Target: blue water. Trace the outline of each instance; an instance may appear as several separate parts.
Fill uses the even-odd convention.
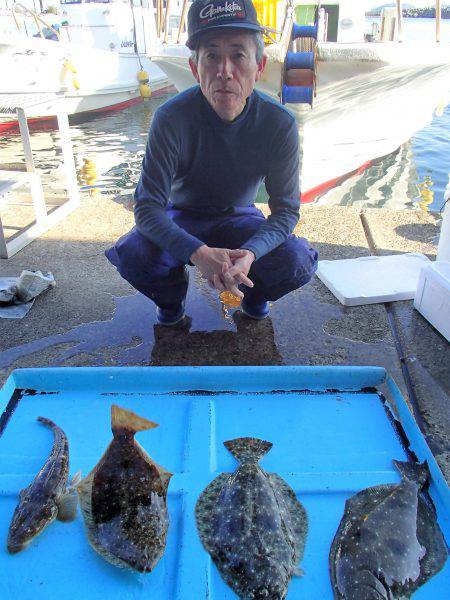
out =
[[[441,116],[435,116],[431,124],[420,131],[411,139],[411,146],[413,158],[417,172],[419,184],[429,180],[431,182],[429,187],[433,194],[433,202],[429,205],[429,209],[440,210],[444,202],[444,190],[449,180],[450,172],[450,105],[448,105]]]
[[[404,18],[402,29],[404,41],[434,41],[436,34],[436,23],[435,19],[423,18]],[[448,43],[450,42],[450,19],[443,19],[441,22],[440,41]],[[381,19],[376,17],[366,17],[366,23],[365,32],[370,34],[373,21],[378,24],[380,24]],[[434,1],[430,0],[430,6]]]

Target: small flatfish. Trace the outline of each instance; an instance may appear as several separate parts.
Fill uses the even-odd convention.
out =
[[[303,555],[307,526],[306,511],[297,499],[295,493],[285,481],[275,473],[267,473],[257,463],[272,448],[272,443],[254,438],[239,438],[223,443],[240,464],[234,473],[224,473],[215,478],[203,491],[196,505],[197,526],[202,544],[211,556],[223,579],[242,600],[281,600],[285,598],[293,574],[300,575],[301,571],[297,566]]]
[[[448,552],[442,533],[437,522],[434,506],[425,491],[430,476],[427,464],[408,463],[393,460],[402,477],[400,484],[379,485],[362,490],[347,500],[344,513],[330,550],[329,563],[332,586],[336,600],[406,600],[444,566]]]
[[[19,552],[25,548],[46,526],[56,519],[63,521],[70,521],[76,518],[77,502],[75,487],[80,478],[80,474],[76,475],[68,486],[69,462],[69,446],[67,438],[63,430],[50,420],[43,417],[38,417],[38,421],[53,430],[54,440],[51,452],[44,464],[30,485],[19,492],[19,503],[16,508],[9,529],[7,543],[7,549],[12,554]]]
[[[172,474],[153,461],[144,450],[134,439],[135,432],[151,429],[159,425],[113,404],[111,408],[111,418],[113,439],[100,460],[88,476],[81,481],[77,487],[89,542],[101,556],[114,565],[142,572],[151,572],[164,553],[169,522],[167,507],[167,490]]]

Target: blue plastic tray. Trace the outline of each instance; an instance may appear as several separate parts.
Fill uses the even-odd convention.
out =
[[[407,457],[389,407],[379,389],[395,404],[412,452],[429,462],[432,475],[431,493],[445,537],[450,541],[450,492],[436,463],[395,384],[382,368],[349,367],[275,367],[89,368],[29,369],[14,371],[0,393],[0,428],[4,429],[0,444],[0,599],[69,599],[119,598],[165,600],[230,600],[237,597],[223,582],[200,543],[195,526],[194,505],[201,491],[218,473],[232,471],[237,464],[221,442],[239,436],[257,436],[274,442],[273,448],[261,462],[264,469],[279,473],[296,491],[309,516],[309,530],[302,567],[306,576],[292,580],[287,599],[332,600],[328,571],[328,552],[348,497],[364,487],[400,480],[390,461]],[[36,421],[38,415],[49,417],[66,431],[70,444],[72,474],[81,469],[84,476],[96,464],[110,440],[110,404],[117,403],[161,424],[159,428],[137,434],[137,440],[155,460],[174,473],[169,487],[170,531],[165,556],[150,575],[139,575],[113,567],[96,554],[88,544],[81,515],[71,525],[55,521],[21,553],[13,556],[6,554],[7,531],[19,490],[29,484],[49,453],[53,442],[51,432]],[[450,588],[450,564],[417,592],[413,599],[444,600]]]

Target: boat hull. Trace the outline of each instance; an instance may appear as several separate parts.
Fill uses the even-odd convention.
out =
[[[0,72],[4,75],[0,84],[0,94],[26,95],[31,94],[57,94],[61,97],[57,105],[69,115],[77,115],[120,108],[140,101],[141,97],[137,75],[141,68],[147,71],[149,80],[148,84],[152,93],[156,93],[171,87],[167,76],[146,57],[128,53],[109,52],[95,48],[81,47],[75,44],[38,39],[12,39],[0,42]],[[27,112],[27,117],[34,122],[40,120],[46,121],[55,116],[55,107],[50,99]],[[0,120],[0,131],[7,131],[18,126],[11,118]]]
[[[444,106],[448,103],[450,95],[450,46],[442,47],[432,44],[410,47],[406,44],[353,44],[345,45],[328,43],[317,45],[317,86],[312,108],[307,105],[286,105],[297,120],[301,144],[301,188],[303,201],[310,201],[342,180],[369,165],[375,159],[390,154],[431,121],[434,109],[439,105]],[[153,59],[179,91],[196,84],[187,61],[188,54],[182,48],[166,46]],[[268,61],[265,74],[258,84],[259,89],[279,101],[283,65],[276,46],[268,48]]]

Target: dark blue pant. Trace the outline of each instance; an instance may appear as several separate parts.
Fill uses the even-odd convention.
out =
[[[119,239],[115,246],[105,252],[106,257],[116,267],[123,278],[139,291],[151,299],[161,308],[174,308],[185,298],[188,286],[188,277],[184,264],[155,245],[133,228],[130,232]],[[259,303],[266,300],[273,301],[302,286],[310,280],[316,269],[318,253],[311,247],[306,239],[291,235],[285,242],[253,263],[248,276],[255,283],[253,288],[243,287],[245,298],[248,303]],[[211,247],[235,249],[241,247],[261,226],[265,220],[261,211],[254,206],[232,208],[229,213],[213,216],[195,211],[168,208],[167,212],[176,224]]]

